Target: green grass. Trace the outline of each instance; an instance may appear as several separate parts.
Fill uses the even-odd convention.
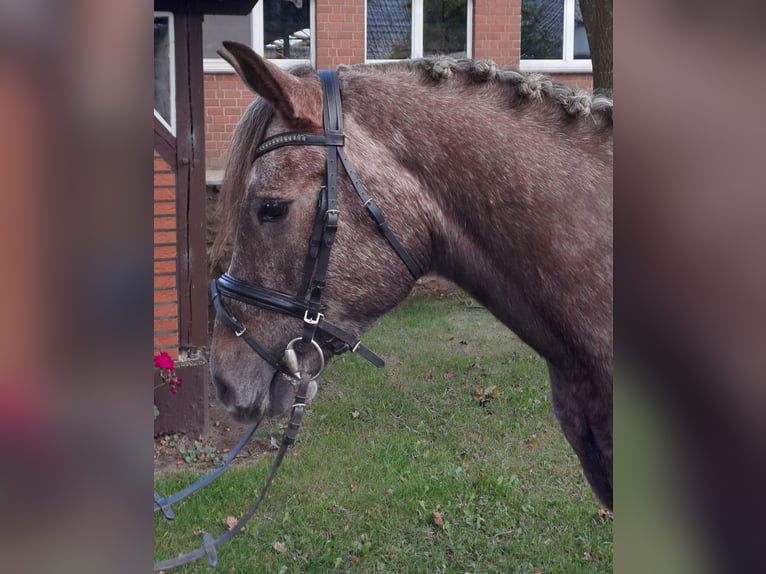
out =
[[[598,516],[600,506],[583,477],[578,461],[559,431],[552,413],[545,362],[487,313],[460,297],[443,301],[411,300],[379,321],[364,343],[387,358],[387,369],[376,370],[359,357],[348,355],[334,360],[319,382],[319,395],[305,417],[297,445],[290,450],[261,509],[245,530],[220,549],[218,571],[231,573],[420,572],[587,573],[612,571],[612,520]],[[241,517],[259,492],[274,456],[264,456],[255,466],[235,468],[206,489],[174,507],[178,517],[172,524],[155,514],[155,558],[168,558],[200,545],[203,530],[219,537],[227,516]],[[155,487],[166,494],[188,484],[197,477],[188,471],[161,477]],[[476,384],[488,390],[494,384],[502,393],[481,405],[474,397]],[[203,559],[174,572],[208,572],[212,570]],[[437,507],[443,518],[442,527],[432,521]],[[282,553],[273,549],[276,542],[284,544]],[[261,433],[275,431],[276,421]]]

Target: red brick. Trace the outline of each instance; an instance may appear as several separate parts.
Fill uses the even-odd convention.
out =
[[[154,245],[162,245],[175,244],[177,240],[177,235],[175,231],[161,231],[154,233]]]
[[[176,302],[178,299],[177,289],[167,289],[163,290],[154,290],[154,303],[167,302]]]
[[[168,273],[176,274],[176,259],[171,259],[173,260],[154,261],[153,268],[153,273],[156,274],[170,274]]]
[[[154,307],[154,319],[169,318],[178,318],[178,307],[177,302],[155,302]]]
[[[176,219],[171,217],[154,217],[154,230],[172,230],[176,229]]]
[[[154,249],[154,259],[164,259],[175,258],[177,255],[177,250],[175,245],[170,246],[156,247]]]
[[[172,346],[173,348],[178,346],[178,334],[166,334],[164,335],[154,335],[154,346],[155,350],[162,349],[167,349]]]
[[[171,288],[175,288],[177,283],[175,274],[170,275],[154,275],[154,289]]]
[[[176,178],[174,174],[170,173],[154,173],[154,186],[176,186]]]
[[[161,319],[159,320],[154,320],[154,331],[178,331],[178,321],[175,319]]]
[[[176,206],[175,202],[154,202],[154,215],[160,215],[175,216],[176,212]]]

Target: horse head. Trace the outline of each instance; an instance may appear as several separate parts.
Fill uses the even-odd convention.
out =
[[[334,175],[326,159],[345,135],[349,155],[360,153],[365,140],[377,152],[376,165],[386,161],[380,145],[375,145],[355,120],[352,108],[343,109],[342,120],[347,128],[341,136],[328,137],[323,114],[323,85],[316,73],[290,73],[267,61],[242,44],[225,42],[226,52],[220,52],[257,97],[241,120],[233,139],[225,175],[222,226],[214,250],[231,243],[231,262],[226,275],[213,285],[213,295],[219,308],[211,345],[211,375],[221,402],[236,420],[247,421],[280,414],[291,406],[294,393],[282,356],[287,345],[296,339],[298,371],[316,373],[320,363],[341,351],[357,350],[359,337],[381,316],[405,297],[416,280],[366,212],[375,201],[360,202],[350,177],[337,167]],[[413,220],[404,222],[400,208],[391,222],[403,244],[415,245]],[[386,171],[378,170],[371,179],[386,178]],[[422,260],[422,244],[412,252]]]

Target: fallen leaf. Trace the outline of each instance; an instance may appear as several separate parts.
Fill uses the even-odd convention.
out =
[[[428,370],[423,374],[423,378],[427,380],[429,380],[433,379],[433,374],[432,370]]]
[[[286,552],[286,546],[284,542],[275,542],[272,547],[276,552],[281,554]]]
[[[344,526],[343,531],[347,533],[350,527],[349,523],[346,523]]]
[[[611,519],[612,515],[612,514],[608,509],[604,508],[600,508],[598,511],[598,515],[601,519],[606,520]]]
[[[449,371],[443,374],[443,378],[446,380],[450,380],[450,379],[454,378],[455,374],[453,371]]]
[[[350,488],[350,489],[352,493],[356,491],[357,489],[357,483],[351,483]]]
[[[227,516],[223,521],[228,530],[232,530],[236,525],[238,523],[238,519],[236,517],[232,516]]]
[[[585,551],[587,552],[583,552],[583,559],[586,561],[590,562],[592,560],[592,556],[589,552]]]
[[[359,562],[360,560],[359,556],[355,554],[351,556],[350,561],[351,564],[355,564]]]
[[[535,568],[534,573],[535,574],[542,574],[542,570],[539,568]]]
[[[360,412],[358,409],[354,409],[351,413],[352,418],[358,418],[360,414]]]
[[[388,488],[387,491],[388,494],[392,494],[394,493],[394,489],[392,488]]]
[[[229,453],[230,451],[230,449],[228,448],[224,448],[223,450],[222,448],[222,453],[225,454]]]
[[[438,526],[443,528],[444,524],[444,521],[442,516],[440,512],[436,511],[432,513],[431,519],[434,525]]]

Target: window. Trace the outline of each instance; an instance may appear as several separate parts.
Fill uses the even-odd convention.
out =
[[[216,51],[222,47],[222,41],[231,40],[250,45],[256,53],[276,61],[279,64],[289,65],[302,62],[315,62],[314,48],[311,31],[315,20],[314,3],[310,0],[260,0],[248,16],[206,15],[203,24],[203,48],[204,68],[205,72],[231,71],[231,67],[219,57]]]
[[[579,0],[522,0],[521,51],[519,69],[527,71],[558,72],[591,72],[592,68],[588,43],[580,7]]]
[[[174,38],[172,13],[156,12],[154,16],[154,114],[171,133],[175,135],[175,99]]]
[[[458,58],[470,56],[472,12],[472,0],[366,0],[366,60],[393,60],[438,55],[446,55]]]

